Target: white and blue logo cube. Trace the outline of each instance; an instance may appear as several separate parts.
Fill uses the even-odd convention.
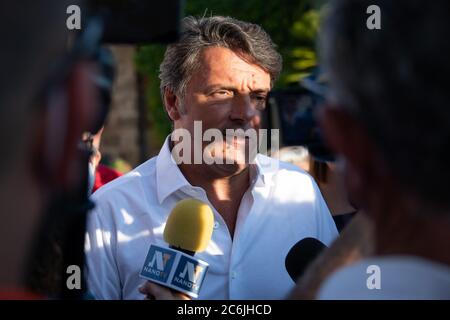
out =
[[[151,245],[143,267],[140,274],[141,277],[156,283],[163,285],[167,287],[186,294],[194,298],[198,298],[199,293],[208,268],[208,263],[174,249]]]

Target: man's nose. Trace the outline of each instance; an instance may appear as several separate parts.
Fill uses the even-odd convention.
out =
[[[237,120],[242,122],[247,123],[253,120],[258,113],[256,107],[252,103],[250,96],[248,94],[244,95],[240,95],[234,99],[230,116],[230,119],[235,121]]]

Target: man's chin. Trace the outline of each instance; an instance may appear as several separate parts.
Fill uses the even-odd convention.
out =
[[[214,154],[210,156],[214,159],[214,163],[218,164],[229,165],[246,166],[250,163],[248,155],[239,151],[242,151],[239,149],[229,148],[226,152],[224,151],[219,155]]]
[[[232,163],[228,163],[224,160],[222,164],[216,163],[218,164],[214,164],[218,171],[222,172],[224,176],[229,176],[238,174],[242,172],[248,168],[249,164],[247,163],[240,163],[236,162]]]
[[[249,146],[249,139],[247,136],[243,136],[241,137],[234,137],[230,139],[232,140],[227,140],[225,137],[225,146],[228,148],[232,148],[236,150],[243,148],[248,148]]]
[[[206,149],[204,149],[204,163],[210,164],[221,165],[227,165],[245,168],[250,164],[254,162],[256,155],[256,149],[251,155],[248,151],[249,147],[248,143],[248,139],[244,138],[238,138],[232,143],[228,143],[218,144],[206,146]]]

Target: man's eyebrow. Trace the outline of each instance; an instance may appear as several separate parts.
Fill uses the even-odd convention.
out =
[[[209,92],[215,90],[219,89],[233,91],[239,91],[238,88],[237,88],[233,86],[217,84],[213,84],[215,85],[210,85],[205,88],[205,91]],[[250,91],[253,93],[267,93],[272,89],[268,88],[258,88]]]
[[[213,84],[206,87],[206,91],[211,91],[219,89],[234,91],[235,91],[238,89],[234,87],[233,86],[217,84]]]
[[[269,88],[259,88],[254,90],[250,91],[253,93],[268,93],[272,90]]]

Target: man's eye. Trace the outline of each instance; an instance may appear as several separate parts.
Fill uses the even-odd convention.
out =
[[[253,101],[255,106],[258,110],[262,110],[265,109],[267,100],[267,96],[266,95],[256,94],[258,95],[254,95],[251,97]]]
[[[225,90],[218,90],[220,91],[215,91],[213,94],[213,96],[217,97],[221,97],[230,96],[232,95],[232,92]]]
[[[265,105],[267,98],[267,96],[261,95],[255,95],[254,97],[253,95],[253,100],[259,105]]]
[[[252,93],[251,98],[259,102],[265,102],[267,98],[267,95],[263,94],[253,94]]]

